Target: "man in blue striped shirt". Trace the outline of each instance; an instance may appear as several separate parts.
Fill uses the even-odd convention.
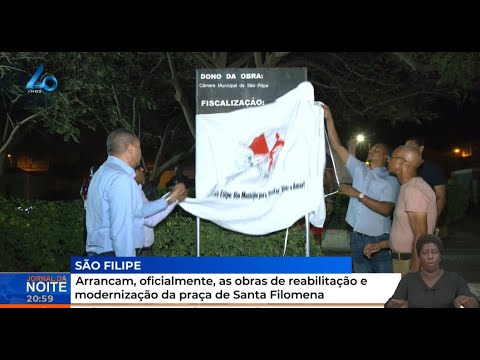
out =
[[[382,249],[374,254],[365,255],[365,248],[371,244],[379,244],[389,239],[391,227],[391,221],[390,217],[393,211],[400,186],[396,177],[390,176],[386,168],[389,152],[389,148],[386,144],[380,143],[373,145],[369,150],[367,161],[368,166],[355,157],[342,145],[338,136],[330,109],[324,104],[324,113],[329,139],[333,149],[338,155],[352,177],[353,181],[352,185],[340,184],[339,193],[350,197],[346,218],[346,222],[352,227],[351,240],[351,250],[353,271],[357,273],[387,273],[393,271],[392,258],[389,249]]]
[[[88,191],[86,218],[87,234],[86,251],[88,256],[136,256],[136,250],[144,247],[144,219],[164,209],[170,204],[178,200],[182,201],[186,195],[183,183],[173,188],[168,198],[155,200],[144,204],[137,184],[134,179],[135,173],[134,168],[140,163],[141,157],[140,141],[134,133],[123,129],[117,129],[110,133],[107,139],[107,148],[108,158],[100,167],[91,179]]]

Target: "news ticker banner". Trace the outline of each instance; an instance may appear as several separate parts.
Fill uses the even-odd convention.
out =
[[[143,257],[131,258],[97,257],[92,258],[76,257],[71,259],[71,273],[0,273],[0,307],[171,307],[341,307],[382,307],[394,292],[400,279],[400,274],[351,274],[351,257]]]
[[[70,273],[0,273],[0,308],[16,307],[20,307],[32,308],[36,307],[47,308],[61,308],[70,307]]]

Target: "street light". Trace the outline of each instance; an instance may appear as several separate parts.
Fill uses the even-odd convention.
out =
[[[362,134],[357,134],[355,138],[357,142],[357,145],[361,143],[365,143],[366,139],[366,137]],[[367,151],[367,153],[370,147],[370,144],[368,142],[368,146]],[[368,165],[368,162],[365,163]],[[354,155],[353,152],[352,154]],[[366,147],[366,144],[365,145]]]
[[[356,137],[356,139],[357,143],[361,143],[365,141],[366,141],[366,137],[362,134],[358,134]],[[367,150],[371,149],[370,148],[370,144],[368,141],[368,146]]]
[[[12,154],[7,154],[7,156],[8,162],[10,167],[13,167],[13,158]]]
[[[356,137],[357,143],[361,143],[365,141],[366,141],[366,137],[362,134],[358,134]],[[370,147],[370,143],[368,143],[368,148],[367,148],[369,151]]]

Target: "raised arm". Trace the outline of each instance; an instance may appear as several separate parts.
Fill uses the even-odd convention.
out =
[[[348,151],[341,143],[335,127],[332,115],[329,107],[324,104],[323,107],[324,111],[324,115],[326,122],[327,131],[330,142],[333,149],[337,154],[340,158],[343,164],[346,165],[349,155]]]
[[[352,155],[356,157],[356,150],[358,145],[358,141],[355,139],[350,139],[347,144],[348,148],[348,152]]]

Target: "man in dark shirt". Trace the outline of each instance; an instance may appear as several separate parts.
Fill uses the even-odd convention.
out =
[[[433,163],[427,160],[424,160],[421,166],[417,170],[417,175],[425,180],[432,188],[436,194],[437,212],[437,227],[436,232],[438,232],[438,227],[444,224],[445,216],[442,216],[443,211],[446,205],[446,190],[447,180],[444,169]],[[404,145],[413,146],[419,150],[423,158],[424,144],[424,138],[417,136],[412,136],[408,138]]]

